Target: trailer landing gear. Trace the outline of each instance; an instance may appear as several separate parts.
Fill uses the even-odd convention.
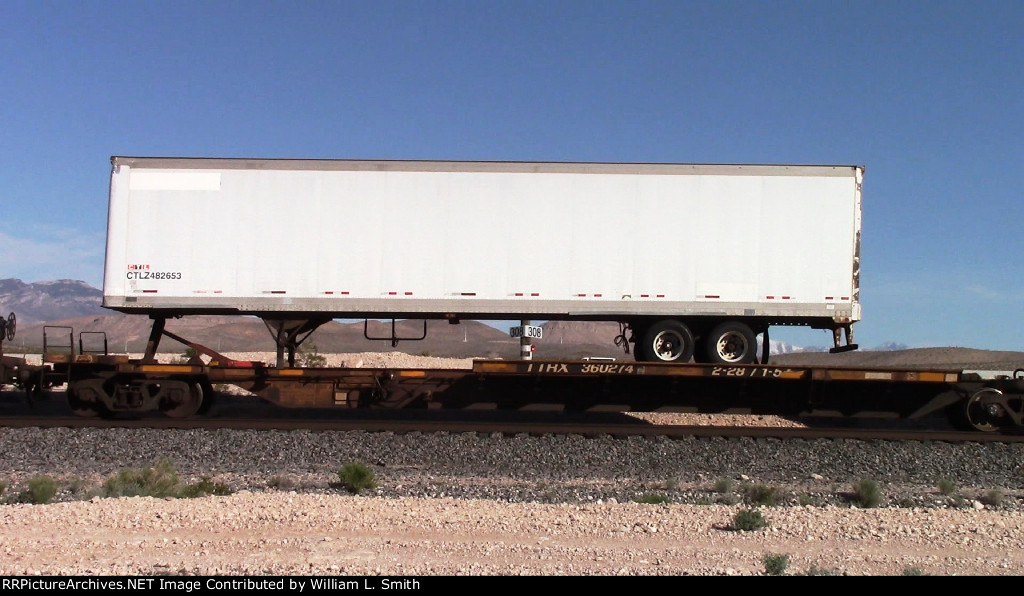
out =
[[[832,328],[833,335],[834,347],[829,350],[830,353],[837,353],[857,350],[859,348],[858,344],[852,343],[852,324],[846,324]],[[845,333],[846,345],[842,345],[842,337]]]
[[[287,352],[287,359],[288,367],[295,368],[295,354],[298,347],[306,339],[320,326],[331,320],[318,318],[290,320],[282,319],[272,319],[264,318],[263,322],[273,337],[277,348],[276,367],[285,368],[285,352]]]

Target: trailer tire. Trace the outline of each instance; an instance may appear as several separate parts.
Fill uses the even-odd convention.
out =
[[[709,363],[718,364],[751,364],[756,363],[758,358],[756,341],[756,337],[753,331],[747,324],[736,321],[728,321],[717,326],[705,337],[703,343]]]
[[[636,347],[636,356],[638,361],[669,362],[678,363],[690,361],[693,355],[694,347],[694,337],[692,331],[681,321],[669,319],[656,322],[646,329]]]

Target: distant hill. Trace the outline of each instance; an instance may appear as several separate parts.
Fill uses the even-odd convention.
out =
[[[107,315],[111,312],[101,307],[102,299],[102,291],[81,281],[67,279],[30,283],[26,283],[19,279],[1,279],[0,284],[0,315],[6,318],[10,312],[15,312],[19,327],[32,325],[48,321],[93,315]]]

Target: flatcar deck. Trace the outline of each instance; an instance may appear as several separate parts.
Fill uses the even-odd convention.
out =
[[[441,409],[486,407],[514,409],[547,404],[569,410],[744,412],[760,414],[870,416],[914,418],[950,411],[964,428],[986,431],[1022,425],[1024,370],[988,379],[960,370],[758,365],[728,365],[548,360],[474,360],[471,369],[385,368],[280,368],[250,361],[194,359],[186,364],[163,364],[124,357],[80,355],[72,358],[53,357],[31,370],[36,386],[68,385],[73,408],[84,416],[160,409],[175,418],[199,414],[218,385],[235,385],[279,406],[294,408],[421,408]]]

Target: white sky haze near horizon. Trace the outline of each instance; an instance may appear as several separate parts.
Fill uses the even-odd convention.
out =
[[[1024,197],[1020,181],[1024,146],[1024,5],[1018,1],[544,1],[169,1],[131,2],[0,0],[0,277],[34,282],[70,277],[101,287],[111,155],[163,156],[698,163],[792,163],[865,165],[861,297],[865,319],[855,327],[855,340],[866,348],[892,341],[912,346],[953,346],[1024,351]],[[829,339],[823,331],[781,330],[772,338],[823,346]],[[658,233],[684,233],[699,222],[660,222]]]

